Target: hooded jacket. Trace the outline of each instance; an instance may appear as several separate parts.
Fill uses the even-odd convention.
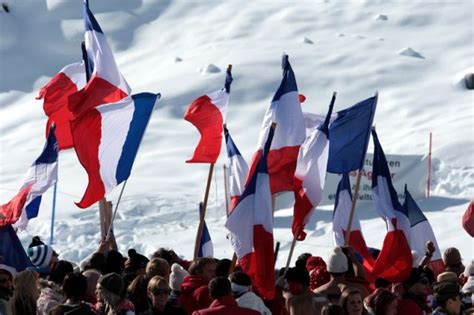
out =
[[[212,301],[209,295],[208,285],[208,281],[201,276],[190,275],[185,277],[183,282],[181,285],[181,294],[178,300],[178,305],[184,308],[188,314],[192,314],[194,311],[207,308],[212,302]]]
[[[260,314],[265,315],[270,315],[272,314],[270,310],[266,307],[261,298],[257,296],[254,292],[249,291],[245,293],[238,298],[236,299],[237,303],[240,307],[249,308],[258,311]]]
[[[51,310],[56,306],[62,303],[65,299],[62,293],[62,289],[60,285],[48,280],[40,279],[38,283],[41,291],[40,295],[37,301],[37,315],[48,315]]]
[[[192,313],[192,315],[260,315],[259,312],[252,309],[240,307],[232,296],[224,296],[213,301],[209,307],[209,308],[199,310]]]

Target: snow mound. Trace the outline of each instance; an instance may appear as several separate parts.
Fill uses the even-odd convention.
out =
[[[379,14],[375,17],[375,20],[380,21],[386,21],[388,20],[388,16],[387,15]]]
[[[303,43],[308,44],[314,44],[314,42],[310,39],[306,37],[303,38]]]
[[[183,61],[183,59],[179,57],[175,57],[174,61],[175,63],[179,63]]]
[[[204,73],[220,73],[221,71],[221,69],[215,65],[213,64],[209,64],[201,71]]]
[[[425,57],[418,52],[413,49],[409,47],[406,48],[398,52],[399,55],[407,56],[416,58],[425,59]]]

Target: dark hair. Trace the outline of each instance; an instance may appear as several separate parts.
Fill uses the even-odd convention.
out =
[[[222,297],[231,295],[231,284],[229,280],[225,277],[216,277],[210,281],[208,286],[209,292],[210,297],[213,299],[217,299]]]
[[[310,277],[308,272],[305,268],[301,269],[303,268],[293,267],[295,268],[289,268],[286,274],[285,278],[289,281],[298,283],[304,286],[309,287],[310,281]]]
[[[239,285],[247,286],[251,286],[252,284],[251,278],[244,272],[240,271],[237,271],[230,274],[229,279],[232,282]]]
[[[148,303],[147,290],[148,282],[146,276],[142,275],[139,275],[131,282],[127,289],[128,297],[135,306],[135,311],[138,313],[145,312],[148,308]]]
[[[87,290],[87,280],[85,276],[78,272],[71,272],[65,276],[64,280],[62,284],[64,294],[66,298],[82,298],[85,294]]]
[[[31,242],[28,247],[29,248],[41,245],[47,245],[42,241],[41,240],[39,236],[34,236],[31,241]]]
[[[48,279],[53,282],[59,284],[63,284],[63,282],[65,278],[68,273],[73,273],[74,269],[71,263],[67,261],[63,260],[59,260],[53,267],[50,272]]]
[[[356,289],[350,288],[346,288],[348,289],[343,290],[341,296],[339,300],[339,304],[343,309],[345,312],[347,309],[347,302],[350,296],[358,294],[360,297],[361,295],[361,303],[362,301],[362,297],[360,291]]]
[[[100,272],[102,272],[103,269],[106,262],[106,258],[104,254],[97,252],[91,256],[91,257],[88,263],[85,268],[85,270],[92,269],[94,269]]]
[[[105,264],[102,269],[102,274],[106,274],[116,272],[114,273],[120,274],[123,272],[124,268],[124,259],[123,255],[119,252],[115,250],[110,250],[107,254],[105,262]]]
[[[306,268],[306,263],[308,259],[312,256],[310,253],[303,253],[297,257],[297,259],[295,263],[295,267],[300,268]]]
[[[334,315],[344,315],[346,314],[343,308],[337,304],[330,304],[323,307],[323,312],[322,312],[323,314]],[[326,312],[324,312],[325,309]]]
[[[386,289],[382,288],[378,288],[370,295],[365,298],[365,303],[368,307],[372,309],[374,315],[385,315],[386,308],[391,302],[397,299],[396,295]]]
[[[172,252],[174,251],[163,248],[159,248],[158,250],[154,252],[151,256],[151,259],[157,258],[161,258],[167,261],[170,267],[174,262],[175,262],[173,256]]]
[[[208,264],[212,263],[215,264],[216,262],[214,258],[204,257],[199,257],[192,263],[188,270],[190,275],[200,275],[203,271],[204,267]]]
[[[215,272],[216,276],[220,276],[227,277],[229,274],[229,272],[231,264],[231,260],[227,259],[221,259],[216,263],[216,267]]]

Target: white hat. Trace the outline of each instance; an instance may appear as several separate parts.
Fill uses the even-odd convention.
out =
[[[474,276],[474,261],[471,261],[471,263],[465,267],[464,274],[465,278],[466,277]]]
[[[333,251],[333,253],[330,257],[328,263],[327,271],[331,273],[343,273],[347,272],[348,268],[348,260],[346,256],[342,251],[343,250],[339,247],[335,247]]]
[[[469,276],[467,281],[462,288],[462,293],[469,293],[473,294],[474,292],[474,276]]]
[[[189,275],[189,274],[183,267],[176,263],[172,263],[174,264],[171,267],[171,271],[169,283],[171,289],[175,291],[180,291],[181,289],[180,287],[184,280],[184,277]]]
[[[10,266],[4,264],[0,264],[0,270],[6,271],[7,272],[14,278],[16,277],[17,273],[16,269]]]

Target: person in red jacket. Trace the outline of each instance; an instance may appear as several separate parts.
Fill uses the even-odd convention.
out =
[[[184,308],[188,314],[192,314],[193,311],[206,308],[212,303],[209,293],[208,287],[209,281],[215,277],[216,261],[212,258],[197,258],[191,265],[189,269],[190,275],[185,277],[183,282],[181,285],[181,294],[178,300],[178,306]]]
[[[418,268],[413,268],[410,275],[408,279],[403,282],[403,288],[406,290],[402,297],[398,302],[397,308],[398,314],[422,315],[426,313],[431,313],[426,302],[426,293],[429,286],[429,280],[427,276],[422,269]]]
[[[232,296],[231,285],[230,281],[224,277],[217,277],[210,281],[208,288],[210,296],[214,301],[212,303],[208,308],[196,311],[191,314],[195,315],[260,315],[260,313],[252,309],[247,308],[239,307],[236,301]]]

